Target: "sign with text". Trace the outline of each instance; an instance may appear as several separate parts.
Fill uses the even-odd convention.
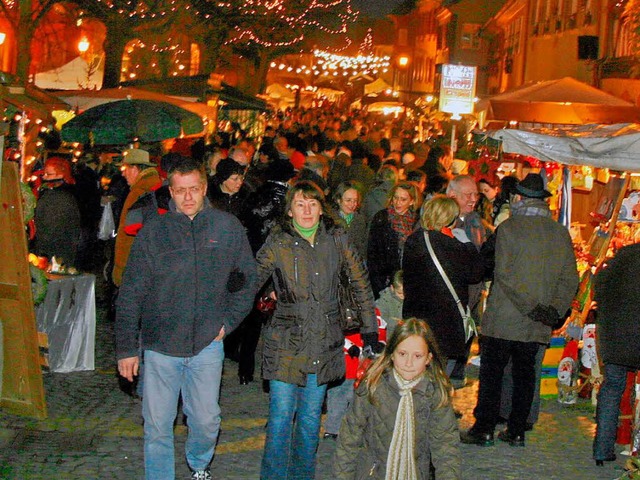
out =
[[[477,67],[460,65],[444,64],[442,70],[439,107],[440,111],[457,115],[474,113],[474,102],[476,87]]]

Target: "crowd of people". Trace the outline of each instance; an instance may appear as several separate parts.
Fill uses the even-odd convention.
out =
[[[180,396],[189,427],[185,456],[195,479],[207,479],[220,424],[220,381],[224,355],[238,362],[238,381],[244,385],[256,380],[255,355],[262,334],[261,378],[267,382],[271,400],[260,477],[264,479],[314,479],[324,399],[328,408],[324,439],[337,441],[335,472],[336,478],[460,479],[459,442],[484,446],[493,445],[495,429],[503,416],[508,426],[497,437],[513,446],[525,446],[525,432],[532,427],[531,414],[545,346],[569,307],[579,281],[569,232],[551,218],[543,175],[478,179],[452,172],[453,155],[445,144],[415,141],[414,131],[401,121],[386,123],[360,114],[318,110],[294,110],[271,119],[261,139],[250,139],[241,131],[218,136],[213,144],[172,151],[137,148],[126,151],[106,192],[117,222],[111,278],[115,295],[116,350],[120,375],[131,382],[137,379],[144,420],[145,467],[147,478],[175,478],[173,425]],[[35,246],[44,254],[61,254],[71,263],[81,238],[81,213],[65,206],[66,226],[76,229],[54,244],[68,244],[57,252],[46,247],[46,213],[52,178],[60,190],[58,202],[72,203],[70,172],[57,161],[45,164],[45,185],[36,213]],[[479,327],[481,331],[480,384],[473,428],[459,433],[451,400],[455,387],[463,385],[470,348]],[[346,270],[363,316],[360,332],[345,334],[341,327],[338,287],[342,268]],[[358,377],[357,370],[369,358],[374,363]],[[507,396],[510,409],[505,413],[499,409]]]

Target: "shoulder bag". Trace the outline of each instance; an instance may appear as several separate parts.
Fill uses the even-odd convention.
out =
[[[465,337],[465,341],[468,341],[473,335],[477,335],[477,330],[475,322],[471,314],[468,305],[465,310],[462,306],[461,302],[454,288],[436,256],[430,241],[427,231],[424,231],[424,236],[427,248],[434,264],[438,270],[453,297],[462,318],[463,322]]]

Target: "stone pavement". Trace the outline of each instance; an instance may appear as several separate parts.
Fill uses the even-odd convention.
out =
[[[0,479],[61,479],[143,479],[143,447],[141,406],[139,401],[129,396],[119,388],[116,376],[113,342],[113,325],[105,319],[105,304],[98,289],[98,319],[96,339],[96,371],[67,374],[46,374],[44,378],[49,417],[40,421],[12,415],[0,410]],[[622,474],[623,458],[604,467],[596,467],[591,459],[591,441],[594,429],[593,406],[583,399],[577,405],[563,406],[552,400],[543,400],[539,424],[527,435],[527,448],[514,448],[500,442],[489,448],[461,445],[464,460],[463,475],[464,480],[551,479],[614,479]],[[237,381],[237,365],[226,360],[221,395],[222,429],[212,468],[213,479],[258,479],[268,408],[268,394],[264,393],[260,381],[241,387]],[[459,426],[464,430],[471,425],[477,389],[477,369],[469,366],[470,384],[456,392],[455,406],[464,413]],[[331,479],[331,464],[335,441],[321,439],[318,457],[317,479]],[[184,443],[186,430],[180,416],[176,428],[177,478],[190,478],[184,459]]]

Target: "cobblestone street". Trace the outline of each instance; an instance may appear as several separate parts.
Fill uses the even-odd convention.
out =
[[[113,349],[112,324],[105,320],[104,302],[98,301],[98,320],[96,340],[96,371],[65,374],[46,374],[44,378],[49,418],[39,421],[0,412],[0,479],[143,479],[143,449],[141,403],[118,388]],[[603,467],[596,467],[591,458],[591,443],[594,427],[594,409],[588,401],[581,399],[577,405],[563,406],[552,400],[543,400],[539,424],[528,434],[526,448],[514,448],[496,441],[496,446],[487,448],[461,445],[464,460],[463,479],[613,479],[621,475],[625,457]],[[221,394],[223,418],[221,435],[212,467],[213,479],[257,479],[264,440],[264,430],[268,409],[268,394],[264,393],[259,381],[242,387],[237,380],[237,365],[226,360]],[[468,386],[456,392],[455,406],[465,414],[460,421],[460,429],[467,429],[473,421],[472,412],[475,403],[477,387],[477,368],[469,366],[471,380]],[[317,473],[317,479],[330,479],[334,440],[321,440]],[[186,430],[180,416],[176,425],[177,448],[177,478],[190,478],[184,459],[184,443]]]

